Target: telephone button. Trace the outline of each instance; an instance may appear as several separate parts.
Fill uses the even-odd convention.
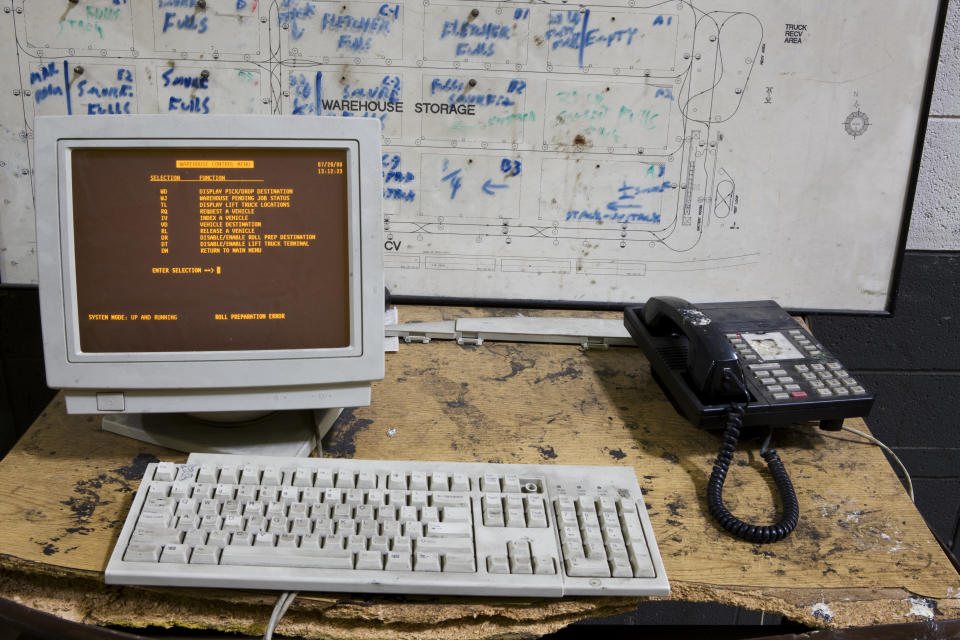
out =
[[[795,366],[795,370],[802,373],[805,372],[809,372],[809,367],[806,365],[802,364],[798,364],[796,365]]]
[[[789,384],[784,386],[787,391],[800,391],[801,389],[800,385],[794,384]]]
[[[770,392],[781,392],[784,390],[783,386],[779,385],[775,385],[767,387],[767,391]]]
[[[822,397],[832,396],[833,394],[832,390],[827,388],[821,388],[816,390],[818,394]]]
[[[777,380],[781,383],[786,384],[795,382],[793,378],[789,376],[782,376],[777,378]]]
[[[827,367],[832,370],[840,370],[842,369],[842,365],[838,362],[834,361],[835,362],[831,362],[827,363]]]
[[[822,350],[813,349],[812,350],[808,350],[808,353],[813,356],[817,356],[822,355]]]
[[[802,374],[802,377],[806,380],[817,380],[817,375],[811,372],[807,372]]]
[[[753,364],[749,365],[749,368],[754,371],[763,370],[772,370],[781,368],[780,363],[763,363],[761,364]]]
[[[761,378],[770,377],[771,375],[770,371],[766,370],[759,370],[754,372],[756,377]]]
[[[805,398],[807,397],[807,393],[802,391],[794,391],[790,393],[790,397],[797,399]]]
[[[865,394],[866,390],[861,386],[854,386],[849,390],[854,394],[858,394],[856,395]]]
[[[839,396],[845,396],[850,395],[850,391],[844,387],[839,387],[834,389],[834,393]]]
[[[754,362],[758,360],[760,358],[756,355],[750,354],[746,355],[744,355],[743,358],[746,362]]]
[[[772,371],[772,375],[775,376],[786,376],[787,372],[783,369],[776,369]]]
[[[814,364],[810,366],[813,371],[824,371],[826,367],[822,364]]]
[[[766,378],[762,379],[762,383],[765,385],[769,386],[773,385],[777,385],[778,383],[776,379],[771,377],[772,378]]]
[[[778,393],[774,393],[773,395],[774,399],[779,400],[784,400],[789,399],[790,395],[790,394],[785,392],[782,392]]]
[[[851,386],[855,386],[858,384],[856,380],[852,378],[848,377],[844,377],[842,381],[844,385]]]

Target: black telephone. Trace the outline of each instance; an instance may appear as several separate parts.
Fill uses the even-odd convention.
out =
[[[695,425],[708,429],[723,428],[726,409],[731,401],[745,403],[744,426],[783,424],[820,419],[820,428],[838,430],[844,418],[866,416],[874,399],[824,347],[774,301],[715,303],[694,306],[679,298],[654,296],[642,307],[625,308],[625,325],[650,362],[654,375],[682,414]]]
[[[693,305],[676,297],[652,297],[642,307],[625,307],[624,325],[650,361],[652,373],[680,413],[697,426],[707,429],[724,429],[723,444],[708,485],[708,504],[711,512],[727,530],[752,542],[772,542],[787,536],[796,524],[799,512],[793,487],[775,450],[761,450],[784,500],[784,515],[776,525],[760,527],[741,522],[722,505],[722,488],[742,427],[784,424],[819,419],[821,429],[840,430],[844,418],[867,415],[874,399],[820,343],[773,300]]]

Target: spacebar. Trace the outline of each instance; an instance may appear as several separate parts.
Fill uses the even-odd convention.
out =
[[[343,556],[316,555],[300,550],[293,550],[279,549],[267,550],[261,547],[241,547],[229,546],[224,548],[220,560],[221,565],[268,566],[319,568],[353,569],[353,554],[345,551]]]

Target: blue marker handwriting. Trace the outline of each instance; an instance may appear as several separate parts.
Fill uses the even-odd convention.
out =
[[[76,97],[89,101],[86,105],[86,114],[91,115],[118,114],[129,114],[134,112],[132,108],[135,95],[134,77],[131,69],[124,67],[118,67],[115,76],[110,81],[96,82],[86,79],[79,80],[73,87],[76,93]],[[69,99],[68,107],[72,110]]]
[[[315,72],[312,89],[307,78],[302,74],[290,76],[290,84],[294,94],[294,115],[309,113],[321,115],[325,112],[332,112],[344,116],[376,117],[384,126],[390,113],[402,113],[403,109],[401,78],[396,75],[384,75],[368,84],[354,82],[344,84],[340,90],[340,97],[333,99],[322,98],[323,76],[322,72]]]
[[[281,25],[288,25],[292,40],[298,40],[304,36],[305,30],[303,24],[320,16],[320,31],[337,33],[337,50],[352,53],[367,51],[371,49],[373,41],[378,37],[383,37],[390,34],[393,24],[400,20],[401,5],[393,3],[380,4],[374,15],[366,15],[325,12],[318,15],[314,3],[301,0],[281,0],[278,20]]]
[[[455,56],[469,56],[492,57],[496,52],[496,42],[510,40],[513,32],[511,26],[492,22],[482,22],[463,20],[448,20],[443,23],[439,39],[443,40],[448,39],[456,40],[455,51]]]
[[[442,172],[445,173],[440,181],[449,183],[451,190],[450,198],[451,200],[455,199],[457,193],[462,185],[462,179],[461,175],[462,169],[459,168],[448,172],[449,167],[449,163],[447,159],[444,158]]]
[[[186,88],[201,89],[208,89],[208,84],[209,76],[197,75],[174,75],[174,68],[169,68],[160,75],[163,79],[163,87],[171,86],[181,86]]]
[[[490,91],[471,91],[467,82],[461,79],[449,77],[441,77],[431,79],[430,90],[430,96],[439,95],[449,104],[473,104],[481,106],[513,106],[516,102],[516,98],[522,93],[526,86],[525,80],[510,79],[506,90],[502,92]]]
[[[640,222],[659,223],[661,218],[659,213],[655,212],[647,213],[637,212],[633,213],[609,212],[602,212],[595,208],[593,211],[585,210],[568,210],[566,214],[566,221],[572,221],[587,220],[628,223],[631,222]]]
[[[202,16],[198,19],[197,15],[192,13],[181,16],[176,12],[167,11],[164,16],[164,20],[161,32],[165,33],[169,30],[174,28],[181,31],[191,31],[201,35],[206,32],[208,27],[208,20],[207,16]],[[158,0],[162,3],[165,0]]]
[[[630,27],[609,31],[605,31],[599,28],[589,28],[590,10],[585,8],[582,13],[578,10],[553,11],[549,14],[548,23],[548,28],[545,33],[545,37],[552,50],[563,49],[574,50],[578,52],[578,65],[583,68],[584,51],[588,48],[597,45],[603,45],[607,48],[625,48],[633,46],[636,37],[639,32],[639,27]],[[637,38],[635,42],[639,43],[641,39]]]
[[[489,196],[496,195],[499,191],[507,189],[511,186],[507,180],[520,175],[522,171],[522,161],[511,158],[502,158],[499,166],[500,174],[497,181],[493,178],[486,178],[480,186],[480,191]],[[450,188],[450,199],[454,200],[464,184],[464,177],[462,173],[462,168],[452,169],[448,159],[444,159],[441,174],[441,182],[447,182]]]
[[[322,14],[321,25],[321,32],[331,31],[339,33],[336,47],[338,51],[360,52],[371,50],[374,36],[382,36],[390,34],[393,23],[399,19],[400,5],[382,4],[375,16],[343,14],[326,12]]]
[[[382,174],[384,183],[383,196],[384,200],[398,200],[404,202],[413,202],[416,197],[415,190],[408,187],[415,179],[415,175],[409,171],[404,171],[401,165],[401,157],[397,154],[383,154],[381,161],[383,170]]]
[[[660,214],[655,211],[648,212],[644,211],[644,203],[639,200],[640,196],[656,193],[661,193],[672,188],[672,183],[668,181],[663,181],[651,186],[643,186],[631,183],[623,180],[617,190],[617,197],[606,204],[603,211],[597,208],[585,210],[572,209],[566,212],[566,221],[575,221],[586,220],[629,223],[636,222],[658,223],[662,220]],[[665,165],[649,165],[646,173],[647,177],[662,178],[665,174]]]
[[[211,98],[208,94],[203,96],[197,95],[198,90],[204,92],[210,88],[209,81],[209,75],[178,72],[173,68],[169,68],[160,75],[163,80],[162,87],[173,87],[190,91],[182,95],[172,95],[168,98],[167,107],[168,112],[200,113],[205,114],[210,113],[211,107]]]
[[[59,84],[55,84],[51,81],[61,73],[55,62],[43,64],[38,71],[34,71],[30,73],[30,85],[33,87],[38,84],[42,85],[33,89],[35,102],[39,104],[51,96],[59,95],[63,96],[63,89]]]

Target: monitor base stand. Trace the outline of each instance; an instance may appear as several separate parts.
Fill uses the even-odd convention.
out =
[[[332,408],[312,410],[276,411],[256,420],[239,423],[205,421],[187,414],[112,414],[102,416],[102,430],[184,452],[301,457],[309,456],[314,447],[321,456],[320,443],[343,409]]]

